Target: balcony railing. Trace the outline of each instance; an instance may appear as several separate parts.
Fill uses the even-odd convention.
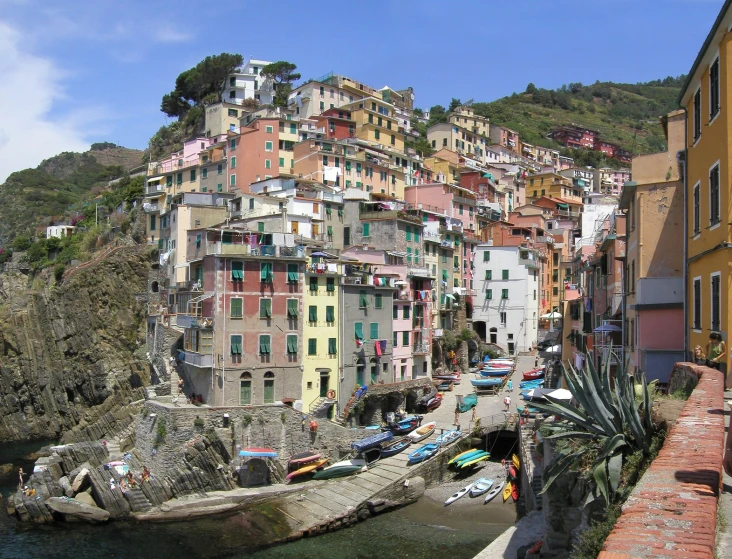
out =
[[[203,317],[195,315],[178,313],[176,317],[176,323],[178,327],[187,328],[213,328],[214,319],[209,317]]]
[[[202,354],[189,351],[184,351],[184,360],[185,364],[190,365],[201,368],[208,368],[212,367],[213,362],[213,358],[211,354]]]
[[[430,344],[426,342],[419,342],[421,343],[416,343],[413,347],[413,354],[429,354],[430,350]]]
[[[271,245],[262,245],[254,246],[238,244],[229,244],[216,241],[218,242],[208,242],[204,246],[198,247],[188,256],[188,260],[195,260],[207,255],[236,256],[264,257],[269,258],[294,258],[305,259],[305,252],[303,246],[288,247]]]
[[[158,184],[156,185],[149,185],[145,187],[145,195],[148,195],[161,194],[165,192],[165,188],[162,184]]]

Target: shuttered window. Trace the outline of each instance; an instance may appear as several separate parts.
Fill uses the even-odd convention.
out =
[[[287,335],[286,341],[287,347],[287,354],[297,354],[297,348],[298,344],[297,339],[297,335]]]
[[[268,298],[260,298],[260,318],[272,318],[272,300]]]
[[[242,335],[232,335],[230,339],[230,347],[232,355],[242,355]]]
[[[242,318],[243,314],[243,298],[230,298],[230,318]]]
[[[297,318],[299,314],[298,309],[298,299],[287,299],[287,312],[288,318]]]
[[[327,306],[326,309],[326,321],[327,323],[331,323],[335,322],[335,319],[334,306]]]
[[[268,335],[261,335],[259,338],[259,350],[260,354],[266,355],[271,353],[271,337]]]
[[[701,330],[701,279],[694,279],[693,286],[693,328],[697,330]]]
[[[313,305],[310,305],[308,311],[308,320],[313,323],[317,322],[317,306]]]
[[[721,280],[720,275],[713,275],[711,279],[711,329],[714,331],[719,331],[721,323]]]

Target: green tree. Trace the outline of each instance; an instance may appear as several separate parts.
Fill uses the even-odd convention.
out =
[[[536,87],[533,83],[529,83],[526,88],[525,92],[528,94],[532,94],[535,93],[537,88]]]
[[[194,106],[200,105],[204,99],[214,93],[220,101],[220,94],[224,81],[233,70],[243,62],[243,57],[239,54],[222,53],[218,55],[207,57],[194,67],[179,74],[175,83],[175,89],[169,93],[164,95],[161,102],[161,111],[171,117],[183,117]]]
[[[456,98],[453,97],[450,103],[448,108],[448,112],[452,112],[458,107],[462,104],[461,103],[460,99]]]
[[[296,71],[297,67],[295,64],[285,61],[278,61],[262,67],[261,75],[272,80],[275,93],[273,102],[274,106],[287,107],[287,98],[292,89],[292,83],[300,79],[302,75]]]
[[[441,122],[447,122],[447,116],[446,111],[444,107],[440,105],[436,105],[430,108],[430,117],[428,123],[428,127]]]

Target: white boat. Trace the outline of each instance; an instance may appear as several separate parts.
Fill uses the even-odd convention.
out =
[[[492,479],[480,478],[473,485],[470,490],[470,497],[476,497],[485,493],[490,490],[494,482]]]
[[[445,501],[445,506],[447,506],[454,502],[469,492],[473,486],[473,484],[471,484],[461,489],[454,494]]]
[[[489,491],[484,500],[484,504],[488,503],[491,500],[498,495],[500,495],[506,483],[504,480],[500,484]]]
[[[418,442],[430,436],[435,430],[436,426],[436,422],[432,421],[418,428],[407,435],[407,436],[411,438],[413,442]]]

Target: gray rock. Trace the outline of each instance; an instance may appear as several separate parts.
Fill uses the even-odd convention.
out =
[[[74,479],[71,485],[71,488],[75,494],[76,493],[83,491],[88,487],[90,482],[89,477],[90,470],[86,468],[83,468]]]
[[[97,506],[92,496],[87,492],[81,492],[73,498],[77,501],[91,506]]]
[[[68,497],[72,497],[75,495],[68,477],[63,475],[58,481],[60,486],[64,493]]]
[[[62,514],[66,519],[79,520],[91,523],[99,523],[107,521],[110,517],[109,512],[96,506],[85,503],[75,499],[71,499],[60,497],[53,497],[46,501],[45,505],[53,511]]]

